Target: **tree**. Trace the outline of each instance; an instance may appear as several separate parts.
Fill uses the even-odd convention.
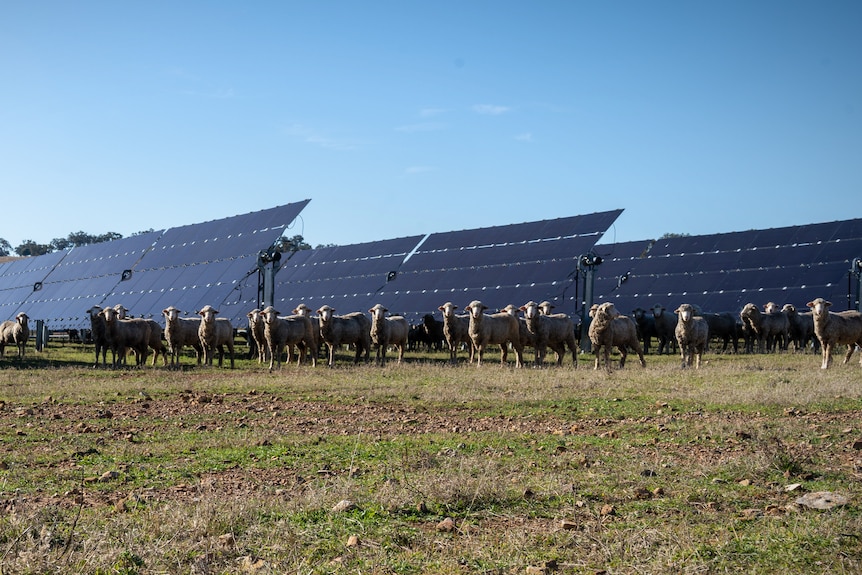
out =
[[[686,237],[690,237],[690,234],[686,233],[665,233],[658,239],[669,239]]]
[[[294,253],[301,250],[311,249],[311,245],[305,241],[302,235],[295,235],[289,238],[284,236],[275,241],[275,246],[278,251],[284,253]]]
[[[10,243],[4,238],[0,238],[0,256],[9,256],[11,253],[12,247]]]
[[[53,251],[51,245],[39,244],[32,240],[26,240],[14,249],[19,256],[33,256],[44,255]]]

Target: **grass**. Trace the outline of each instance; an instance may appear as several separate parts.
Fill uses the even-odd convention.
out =
[[[566,573],[853,573],[862,570],[859,427],[862,404],[858,364],[819,370],[819,357],[808,355],[749,356],[713,355],[700,371],[679,369],[679,358],[649,356],[646,370],[633,365],[609,374],[593,371],[585,358],[579,368],[515,369],[490,362],[482,367],[445,365],[442,355],[418,354],[404,365],[351,366],[345,354],[334,369],[289,366],[273,374],[244,359],[235,370],[206,368],[93,370],[87,351],[69,344],[32,355],[23,365],[6,358],[0,368],[0,573],[188,573],[523,573],[527,571]],[[827,490],[848,497],[848,504],[819,512],[794,504],[802,493]],[[345,512],[332,510],[343,499],[354,502]]]

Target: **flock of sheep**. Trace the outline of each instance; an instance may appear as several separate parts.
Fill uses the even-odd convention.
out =
[[[622,315],[611,301],[591,306],[588,335],[595,358],[594,369],[612,370],[610,354],[615,347],[620,353],[619,368],[624,367],[629,350],[636,352],[643,368],[652,337],[658,339],[658,353],[670,353],[673,346],[678,347],[683,367],[699,367],[711,337],[721,339],[725,351],[731,342],[736,352],[739,337],[744,338],[746,352],[786,350],[792,342],[797,350],[813,346],[822,350],[822,370],[829,367],[835,346],[847,345],[844,363],[848,362],[857,346],[862,347],[862,314],[856,311],[832,312],[829,302],[819,297],[808,303],[809,312],[799,312],[790,303],[781,308],[770,302],[762,310],[749,302],[736,319],[732,314],[705,314],[691,304],[682,304],[671,314],[659,303],[650,310],[636,308],[630,316]],[[367,311],[339,315],[327,304],[314,311],[302,303],[286,317],[271,306],[248,312],[248,335],[260,363],[269,362],[269,370],[280,368],[285,351],[289,364],[298,350],[297,363],[316,363],[321,344],[328,347],[328,366],[334,366],[336,350],[349,345],[355,350],[354,363],[369,362],[372,346],[376,349],[376,364],[385,365],[387,349],[395,348],[400,363],[414,329],[402,315],[392,315],[379,303]],[[552,303],[531,301],[519,307],[509,305],[492,314],[482,301],[473,300],[460,315],[452,301],[439,306],[442,322],[427,314],[420,328],[428,332],[439,329],[439,338],[448,348],[450,361],[455,363],[459,349],[468,350],[470,362],[481,366],[488,346],[499,346],[502,363],[506,365],[510,348],[516,353],[516,367],[524,367],[523,349],[533,347],[536,367],[543,365],[548,350],[555,352],[557,366],[561,366],[568,350],[575,368],[578,364],[578,327],[570,316],[554,312]],[[96,306],[87,309],[95,351],[95,365],[107,366],[107,351],[111,351],[113,368],[125,363],[128,351],[133,351],[137,365],[143,365],[152,350],[154,366],[161,353],[164,366],[178,367],[183,348],[189,346],[195,350],[198,364],[212,365],[218,352],[218,366],[222,368],[226,351],[233,369],[235,328],[228,319],[215,317],[220,313],[208,304],[190,318],[181,317],[181,310],[171,306],[163,310],[164,329],[155,320],[129,317],[123,305],[103,308]],[[21,360],[30,334],[27,314],[19,313],[14,319],[0,323],[0,357],[5,357],[5,345],[15,345]]]

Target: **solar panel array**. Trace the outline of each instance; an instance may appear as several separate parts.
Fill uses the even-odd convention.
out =
[[[655,242],[636,242],[595,247],[605,257],[597,272],[595,301],[614,301],[619,309],[627,313],[637,307],[646,309],[659,302],[670,310],[682,303],[697,304],[705,311],[738,313],[746,303],[755,303],[760,309],[767,302],[790,303],[803,311],[807,302],[819,296],[832,301],[836,310],[848,309],[848,282],[854,278],[848,274],[854,258],[862,257],[862,219],[730,233],[662,239]]]
[[[245,320],[245,313],[257,304],[257,253],[268,249],[299,214],[309,200],[300,202],[213,221],[144,233],[126,238],[13,261],[0,265],[0,317],[11,317],[23,310],[32,320],[43,320],[49,329],[66,329],[90,327],[86,310],[93,306],[124,305],[133,315],[161,320],[161,310],[172,304],[190,315],[208,303],[219,309],[221,317],[227,317],[235,322]]]
[[[520,305],[532,299],[563,300],[577,279],[574,272],[579,255],[587,253],[619,216],[623,210],[605,212],[509,225],[415,236],[400,239],[298,253],[278,272],[276,288],[276,307],[285,314],[302,302],[315,309],[325,303],[340,312],[364,311],[380,302],[393,313],[401,313],[414,321],[429,313],[439,315],[437,308],[448,300],[462,308],[476,298],[495,310],[510,304]]]
[[[366,310],[378,302],[414,321],[429,313],[439,317],[438,306],[450,300],[462,309],[476,298],[495,310],[510,304],[549,300],[557,310],[576,315],[583,313],[584,273],[577,266],[581,255],[595,253],[604,259],[595,269],[594,301],[614,301],[623,312],[660,303],[671,309],[681,303],[694,303],[706,311],[738,311],[747,303],[792,303],[800,308],[816,296],[830,299],[838,309],[845,309],[852,277],[848,273],[854,258],[862,257],[862,219],[751,231],[596,245],[623,210],[604,212],[501,226],[412,236],[367,243],[299,251],[281,261],[276,277],[274,305],[284,315],[303,302],[315,309],[326,303],[341,313]],[[88,327],[87,308],[121,303],[135,315],[161,320],[161,310],[172,304],[189,316],[208,303],[239,326],[244,325],[247,312],[259,305],[258,253],[269,248],[305,207],[306,201],[210,222],[145,233],[127,238],[0,264],[0,317],[13,317],[19,310],[55,329]]]

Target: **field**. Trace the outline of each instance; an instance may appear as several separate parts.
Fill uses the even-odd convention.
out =
[[[482,366],[447,366],[443,354],[413,354],[405,365],[351,365],[345,353],[335,368],[290,365],[274,374],[245,359],[234,370],[193,367],[189,357],[181,370],[154,368],[111,370],[90,368],[92,350],[70,344],[29,353],[23,366],[7,357],[0,365],[0,573],[185,574],[348,573],[352,574],[533,573],[862,573],[862,522],[858,506],[862,492],[862,371],[856,362],[821,371],[819,354],[707,355],[702,370],[682,370],[677,356],[648,356],[645,370],[634,362],[610,374],[593,371],[586,356],[577,368],[515,369],[492,359]],[[830,505],[813,509],[801,498],[828,491]]]

